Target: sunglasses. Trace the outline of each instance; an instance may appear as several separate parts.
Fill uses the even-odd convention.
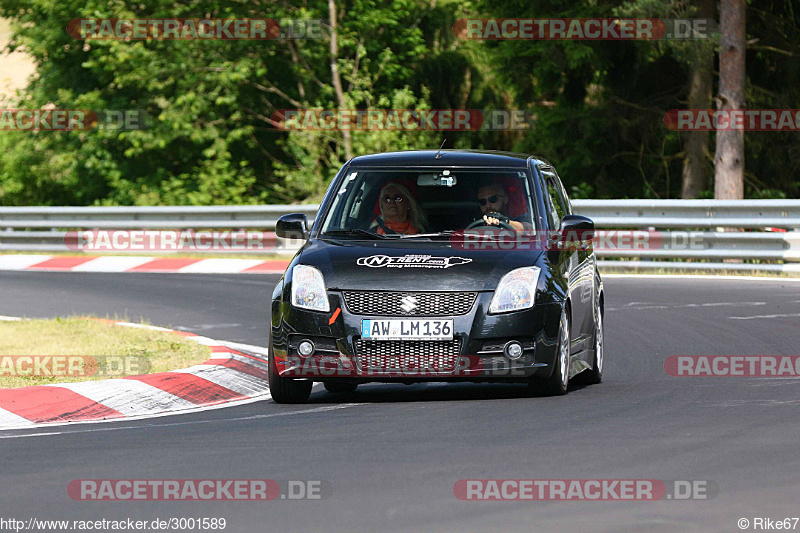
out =
[[[392,198],[393,197],[386,195],[383,200],[386,203],[401,203],[404,201],[404,197],[400,195],[397,195]]]
[[[477,200],[478,202],[481,206],[485,206],[488,200],[489,203],[493,203],[497,202],[499,198],[505,197],[507,195],[493,195],[487,198],[481,198]]]

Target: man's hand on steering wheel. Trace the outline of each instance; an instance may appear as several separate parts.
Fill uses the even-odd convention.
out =
[[[468,225],[465,229],[472,229],[481,226],[497,226],[504,229],[511,230],[516,230],[510,223],[510,218],[497,212],[489,212],[481,218],[477,219]]]

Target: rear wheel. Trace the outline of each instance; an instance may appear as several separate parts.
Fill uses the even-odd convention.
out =
[[[570,346],[570,335],[569,320],[566,309],[562,309],[559,330],[559,338],[553,372],[549,378],[531,384],[539,393],[549,396],[566,394],[568,390],[569,376]]]
[[[305,403],[309,398],[313,382],[306,380],[298,380],[279,376],[272,349],[272,343],[270,339],[270,347],[268,359],[268,380],[270,392],[275,403],[288,404]]]
[[[354,392],[357,388],[358,384],[356,383],[338,382],[324,381],[324,386],[327,391],[331,393],[350,393]]]

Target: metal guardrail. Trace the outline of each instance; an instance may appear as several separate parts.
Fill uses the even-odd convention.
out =
[[[115,207],[0,207],[0,228],[7,229],[29,228],[96,229],[219,229],[252,228],[263,230],[274,230],[278,218],[283,214],[301,212],[313,219],[319,207],[315,204],[304,205],[201,206]]]
[[[646,232],[636,232],[661,242],[657,245],[621,249],[611,246],[595,246],[599,266],[605,271],[630,269],[649,270],[676,269],[686,271],[757,271],[783,273],[800,273],[800,265],[788,263],[800,262],[800,200],[758,200],[736,201],[714,200],[573,200],[574,211],[593,219],[597,227],[607,231],[598,231],[598,240],[615,241],[608,235],[615,229],[651,230]],[[788,231],[766,231],[767,228]]]
[[[748,228],[781,227],[800,228],[800,200],[635,200],[581,200],[573,201],[574,210],[593,219],[599,228],[706,228],[725,227]]]
[[[800,261],[800,206],[800,200],[757,200],[735,201],[705,200],[577,200],[572,203],[575,212],[592,218],[599,229],[595,250],[604,268],[627,268],[658,269],[663,268],[786,271],[795,272],[800,265],[781,264]],[[300,205],[112,207],[0,207],[0,250],[52,252],[69,250],[64,240],[66,230],[132,230],[136,229],[223,230],[246,230],[273,231],[278,218],[283,214],[301,212],[313,220],[319,207],[315,204]],[[614,230],[636,230],[632,235],[658,240],[657,245],[634,247],[616,247]],[[263,252],[294,252],[298,243],[275,238],[275,248],[265,248]],[[765,232],[769,226],[791,230],[786,232]],[[739,260],[756,260],[768,262],[759,264],[729,262]]]
[[[288,213],[304,212],[312,221],[318,209],[316,204],[298,205],[186,206],[84,207],[0,207],[0,251],[64,252],[70,250],[65,243],[66,232],[70,230],[202,230],[245,230],[274,231],[278,217]],[[261,249],[248,249],[245,253],[293,253],[297,245],[277,238],[273,233],[261,243],[268,245]],[[242,253],[242,250],[227,250],[231,253]],[[226,253],[224,249],[215,252]]]

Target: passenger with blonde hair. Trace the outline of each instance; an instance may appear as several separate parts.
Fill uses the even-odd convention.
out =
[[[427,221],[417,201],[407,188],[397,182],[389,182],[382,187],[378,196],[380,215],[387,229],[399,234],[416,234],[426,229]],[[376,221],[372,227],[378,226],[376,233],[381,234],[387,233]]]

